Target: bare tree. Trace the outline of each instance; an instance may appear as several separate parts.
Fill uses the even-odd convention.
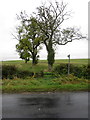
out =
[[[62,1],[60,5],[56,0],[54,6],[50,1],[49,6],[46,6],[46,4],[43,4],[39,7],[37,9],[38,13],[37,11],[36,15],[38,23],[38,25],[40,28],[43,35],[43,43],[45,44],[48,55],[47,56],[49,70],[51,70],[53,66],[55,54],[54,45],[64,45],[68,43],[69,42],[73,42],[71,41],[75,40],[79,39],[77,40],[84,38],[80,32],[79,33],[79,29],[73,28],[60,29],[62,28],[61,26],[64,21],[68,19],[69,19],[71,12],[69,11],[67,11],[67,4],[63,4],[65,3],[63,2]]]

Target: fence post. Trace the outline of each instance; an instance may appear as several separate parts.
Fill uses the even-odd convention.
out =
[[[67,57],[69,58],[68,61],[68,76],[70,73],[70,53]]]

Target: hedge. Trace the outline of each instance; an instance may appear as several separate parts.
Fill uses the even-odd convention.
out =
[[[70,74],[74,74],[76,76],[80,78],[83,77],[87,79],[90,79],[90,65],[78,65],[70,64]],[[65,75],[68,74],[68,64],[61,63],[63,64],[60,64],[54,67],[53,73],[61,75]]]
[[[38,72],[36,73],[24,70],[20,70],[17,68],[15,67],[17,66],[11,65],[3,65],[2,68],[2,79],[12,79],[16,77],[19,78],[23,78],[23,79],[27,77],[34,77],[32,76],[37,77],[43,77],[43,71]]]

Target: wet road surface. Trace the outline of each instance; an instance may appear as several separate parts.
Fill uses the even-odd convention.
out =
[[[2,114],[3,118],[88,118],[88,92],[67,92],[51,93],[47,92],[49,93],[31,93],[27,94],[23,93],[24,94],[3,94],[2,99]]]

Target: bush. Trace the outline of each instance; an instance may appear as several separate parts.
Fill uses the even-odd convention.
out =
[[[85,70],[84,75],[86,79],[90,79],[90,65],[88,65]]]
[[[3,65],[2,68],[2,79],[13,79],[15,77],[19,78],[23,78],[23,79],[27,77],[33,77],[31,76],[38,77],[43,77],[44,74],[43,71],[38,72],[36,73],[24,70],[17,69],[16,66],[10,65]]]
[[[59,75],[66,74],[68,73],[67,69],[68,71],[68,64],[59,64],[61,65],[57,65],[54,69],[53,74],[55,72],[57,74],[61,74]]]
[[[78,65],[70,64],[70,74],[74,74],[72,75],[76,76],[80,78],[83,77],[83,78],[90,79],[90,66],[88,65],[89,66],[85,65],[79,66]],[[61,75],[65,75],[68,74],[68,64],[62,64],[58,65],[54,68],[53,73]]]
[[[35,74],[33,72],[25,71],[18,70],[16,76],[18,78],[23,78],[23,79],[29,76],[31,76],[31,77]]]
[[[34,77],[36,78],[37,77],[43,77],[44,76],[44,72],[42,71],[34,73]]]
[[[17,72],[17,68],[15,66],[9,65],[3,65],[2,68],[2,80],[4,78],[9,79],[7,78],[12,79],[13,79]]]
[[[84,65],[80,66],[72,64],[71,64],[70,68],[70,72],[74,74],[75,76],[80,77],[78,78],[84,77],[84,73],[86,68],[86,66],[82,66]]]

